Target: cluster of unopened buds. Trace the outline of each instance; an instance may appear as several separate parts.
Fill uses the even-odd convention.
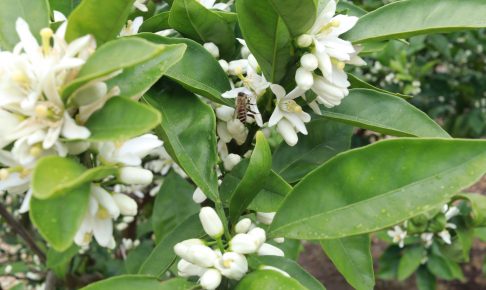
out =
[[[249,218],[242,219],[235,225],[234,230],[235,235],[225,243],[222,238],[225,235],[223,223],[214,209],[210,207],[203,207],[200,212],[199,217],[205,232],[213,240],[209,241],[198,239],[189,239],[176,244],[174,248],[175,253],[182,259],[177,264],[178,271],[178,275],[182,277],[188,277],[195,276],[199,277],[199,284],[204,289],[216,289],[221,283],[223,277],[233,280],[241,280],[249,270],[247,258],[245,255],[255,254],[261,256],[269,255],[278,256],[284,256],[284,252],[281,249],[266,242],[266,233],[264,229],[256,226]],[[260,214],[260,220],[265,220],[271,223],[271,215]]]

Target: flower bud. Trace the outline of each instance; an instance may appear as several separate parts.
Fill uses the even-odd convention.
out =
[[[193,264],[183,259],[181,259],[177,265],[178,273],[179,276],[183,277],[200,276],[204,274],[207,270],[208,269]]]
[[[241,52],[242,58],[248,58],[250,56],[251,52],[247,46],[245,45],[243,45],[241,49]]]
[[[136,202],[131,198],[124,194],[116,193],[112,196],[115,201],[116,205],[119,207],[121,215],[134,216],[137,214],[138,206]]]
[[[202,275],[200,280],[200,284],[203,289],[212,290],[216,289],[220,284],[222,279],[222,275],[221,274],[218,270],[214,269],[209,269]]]
[[[204,43],[203,46],[214,58],[218,59],[220,55],[219,49],[214,43],[210,42],[208,43]]]
[[[260,256],[279,256],[283,257],[284,256],[284,252],[280,249],[279,248],[267,243],[263,243],[261,247],[259,249],[257,253]]]
[[[222,59],[218,61],[221,67],[225,73],[228,73],[229,65],[227,61]]]
[[[225,143],[229,143],[232,139],[233,138],[231,134],[228,130],[227,127],[227,123],[223,122],[218,122],[217,125],[217,134],[221,141]]]
[[[190,247],[194,245],[205,245],[203,241],[199,239],[188,239],[176,244],[174,247],[174,252],[180,257],[184,256]]]
[[[257,248],[259,248],[266,240],[266,231],[261,228],[257,227],[252,229],[247,234],[255,238],[257,242]]]
[[[238,234],[243,233],[247,233],[250,229],[252,223],[250,219],[249,218],[245,218],[241,220],[235,225],[235,232]]]
[[[284,119],[283,119],[279,121],[277,125],[277,129],[279,133],[283,138],[286,143],[290,146],[292,146],[296,145],[298,141],[298,137],[296,132],[294,128],[291,123]]]
[[[303,34],[297,38],[297,45],[302,48],[306,48],[310,46],[311,45],[313,41],[313,37],[311,35],[307,34]]]
[[[281,244],[285,242],[285,238],[281,237],[277,238],[274,238],[273,241],[279,244]]]
[[[241,156],[240,156],[236,154],[229,154],[225,159],[224,157],[223,163],[224,167],[227,171],[231,171],[236,165],[240,163],[242,159]]]
[[[248,130],[242,122],[238,119],[234,119],[227,122],[227,127],[228,131],[235,140],[236,141],[238,145],[242,145],[246,140],[248,134]]]
[[[136,167],[124,167],[119,170],[118,177],[118,179],[123,183],[127,184],[148,185],[152,182],[153,178],[153,174],[151,171],[144,169]]]
[[[207,197],[199,187],[194,191],[193,196],[193,200],[194,202],[199,204],[203,202],[207,199]]]
[[[276,212],[257,212],[256,217],[259,222],[266,225],[270,225],[273,221],[274,218],[276,214]]]
[[[310,89],[313,86],[314,82],[314,78],[312,73],[305,69],[301,67],[302,68],[297,69],[296,73],[295,78],[296,83],[299,88],[306,91]]]
[[[188,247],[181,257],[189,262],[199,266],[207,268],[212,267],[218,258],[217,254],[210,248],[204,245],[194,245]]]
[[[234,108],[228,106],[224,106],[224,105],[217,108],[215,109],[217,118],[221,120],[222,121],[227,122],[233,119],[234,118],[235,110]]]
[[[216,212],[213,208],[209,207],[203,207],[200,212],[199,215],[200,220],[205,231],[208,235],[215,239],[219,238],[223,235],[224,231],[223,225],[221,220]]]
[[[318,60],[316,56],[312,54],[308,53],[307,53],[303,55],[300,60],[301,66],[306,70],[311,72],[317,69],[318,67]]]
[[[234,236],[230,242],[230,248],[233,252],[241,254],[251,254],[257,252],[259,246],[259,242],[256,237],[252,236],[248,234],[238,234]]]
[[[215,266],[222,274],[224,276],[231,279],[236,280],[240,280],[248,271],[248,263],[244,255],[233,252],[226,252],[218,261]]]

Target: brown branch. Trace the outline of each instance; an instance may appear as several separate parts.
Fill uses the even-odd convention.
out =
[[[0,203],[0,216],[2,216],[15,233],[21,237],[26,243],[29,247],[39,258],[42,263],[45,263],[46,259],[46,255],[38,246],[30,234],[21,223],[18,222],[8,211],[3,204]]]

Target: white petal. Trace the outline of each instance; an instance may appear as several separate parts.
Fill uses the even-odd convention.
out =
[[[76,123],[72,117],[70,116],[68,112],[64,112],[64,123],[62,127],[62,134],[65,138],[70,139],[87,139],[91,135],[90,131],[86,128],[77,124]]]
[[[113,237],[113,223],[111,219],[94,219],[93,222],[93,230],[94,236],[96,240],[101,246],[105,247],[109,247],[111,241]]]
[[[275,126],[283,117],[283,115],[281,111],[277,106],[271,116],[268,123],[268,126],[271,127]]]
[[[272,84],[270,87],[272,91],[275,95],[278,98],[276,99],[280,99],[284,97],[285,97],[286,93],[284,88],[281,86],[276,84]]]

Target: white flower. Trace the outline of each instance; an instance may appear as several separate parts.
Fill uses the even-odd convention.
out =
[[[158,139],[158,137],[152,134],[146,134],[141,136],[134,138],[124,142],[104,142],[97,144],[99,154],[99,158],[102,163],[116,163],[128,166],[140,166],[142,163],[142,159],[158,148],[162,146],[163,142]]]
[[[127,36],[129,36],[137,34],[139,31],[139,30],[143,23],[143,18],[144,17],[140,16],[138,17],[137,17],[133,20],[128,20],[126,25],[125,26],[121,31],[119,34],[120,37]]]
[[[158,173],[164,176],[168,173],[171,168],[179,175],[183,178],[187,178],[187,175],[185,173],[171,157],[167,152],[164,147],[161,146],[151,151],[150,156],[159,158],[151,161],[145,164],[145,168],[150,170],[154,172],[154,173]]]
[[[251,122],[253,119],[257,124],[258,126],[263,127],[263,121],[257,105],[257,94],[252,90],[247,87],[241,87],[239,88],[233,89],[222,94],[222,97],[227,98],[237,99],[240,94],[245,94],[247,101],[248,106],[247,111],[247,122]]]
[[[200,211],[199,216],[200,220],[205,232],[211,237],[215,239],[219,238],[223,235],[224,231],[223,225],[221,220],[216,212],[213,208],[209,207],[203,207]]]
[[[150,171],[142,168],[136,167],[123,167],[119,169],[118,174],[118,180],[125,184],[148,185],[152,183],[153,179],[153,173]]]
[[[259,248],[266,240],[266,232],[262,228],[257,227],[253,228],[247,234],[255,238],[257,242],[257,248]]]
[[[193,245],[187,246],[181,250],[176,244],[175,250],[177,255],[189,262],[198,266],[208,268],[214,266],[218,258],[217,254],[210,248],[204,245]]]
[[[261,245],[256,237],[252,236],[248,234],[238,234],[234,236],[230,242],[230,248],[233,252],[241,254],[249,254],[256,253],[259,248]]]
[[[316,99],[317,102],[329,108],[340,105],[342,101],[349,93],[348,87],[350,86],[347,76],[345,72],[341,70],[335,70],[333,73],[333,80],[332,82],[325,78],[314,74],[314,82],[311,88],[317,96]]]
[[[124,194],[118,193],[116,193],[112,196],[122,215],[130,216],[134,216],[136,215],[138,210],[138,206],[136,202],[131,198],[128,196]]]
[[[433,239],[434,234],[432,233],[422,233],[420,236],[421,240],[424,242],[424,246],[427,248],[428,248],[432,245]]]
[[[234,118],[235,110],[234,108],[227,106],[222,105],[215,109],[216,115],[218,119],[224,122],[228,122]]]
[[[454,206],[449,207],[447,204],[445,206],[444,204],[443,210],[442,210],[445,215],[447,221],[454,217],[460,214],[460,211],[458,207]]]
[[[218,270],[214,269],[209,269],[202,275],[200,281],[199,280],[200,285],[203,289],[214,290],[220,285],[222,279],[222,275],[221,274]]]
[[[203,46],[214,58],[218,59],[220,56],[219,48],[213,43],[211,42],[207,42],[209,43],[204,43]]]
[[[194,202],[199,204],[203,202],[207,199],[207,197],[202,190],[198,187],[194,192],[192,197]]]
[[[134,4],[133,5],[135,8],[143,12],[147,12],[148,10],[147,6],[144,4],[148,1],[146,0],[135,0]]]
[[[230,153],[232,154],[230,154],[224,158],[223,163],[224,167],[226,170],[227,171],[231,171],[234,167],[240,163],[242,159],[240,155],[234,154]]]
[[[246,233],[249,231],[252,224],[251,220],[249,218],[245,218],[241,220],[235,225],[235,231],[237,234],[242,233]]]
[[[438,235],[445,243],[450,245],[451,243],[451,237],[450,232],[446,229],[444,229],[444,230],[438,233]]]
[[[9,193],[18,194],[22,193],[28,190],[30,185],[31,175],[31,171],[33,167],[33,164],[31,164],[24,166],[17,161],[14,157],[12,153],[4,150],[0,150],[0,163],[8,168],[0,168],[0,191],[8,191]]]
[[[230,9],[230,7],[233,2],[233,0],[232,0],[227,3],[216,3],[216,0],[198,0],[201,5],[202,5],[208,9],[213,9],[225,11],[229,11]]]
[[[179,256],[181,256],[185,254],[189,248],[190,246],[197,245],[204,245],[204,241],[203,241],[199,239],[188,239],[176,244],[174,247],[174,252]]]
[[[403,230],[400,226],[396,226],[391,230],[387,231],[388,236],[390,236],[393,240],[393,242],[398,244],[400,248],[403,248],[404,246],[404,242],[407,235],[407,232]]]
[[[276,214],[276,212],[257,212],[256,217],[259,222],[266,225],[270,225],[273,221],[274,218]]]
[[[248,264],[247,260],[244,255],[238,253],[232,252],[225,252],[215,265],[215,268],[219,270],[223,276],[235,280],[240,280],[248,271]]]
[[[223,126],[220,130],[218,130],[219,135],[222,140],[228,140],[224,137],[230,136],[233,140],[234,138],[235,140],[238,145],[242,145],[246,141],[248,134],[248,130],[242,122],[238,119],[234,119],[226,123],[226,132]]]
[[[182,259],[178,262],[177,267],[178,271],[178,275],[182,277],[201,276],[207,271],[207,268],[201,267],[193,264],[183,259]]]
[[[293,132],[300,132],[305,135],[309,134],[308,133],[305,124],[311,120],[310,115],[303,111],[301,107],[294,101],[295,96],[295,92],[291,92],[288,96],[282,86],[277,85],[271,85],[271,89],[277,97],[275,110],[270,118],[268,125],[270,127],[274,126],[278,124],[283,120],[287,121],[291,125]],[[292,134],[292,138],[289,139],[290,145],[294,143],[294,137]],[[288,141],[285,137],[286,133],[281,135]],[[282,126],[280,126],[278,131],[282,130]],[[296,93],[300,92],[297,88]]]
[[[257,253],[260,256],[269,256],[267,255],[275,256],[279,256],[283,257],[284,256],[284,252],[280,249],[279,248],[267,243],[264,243],[259,249]]]

